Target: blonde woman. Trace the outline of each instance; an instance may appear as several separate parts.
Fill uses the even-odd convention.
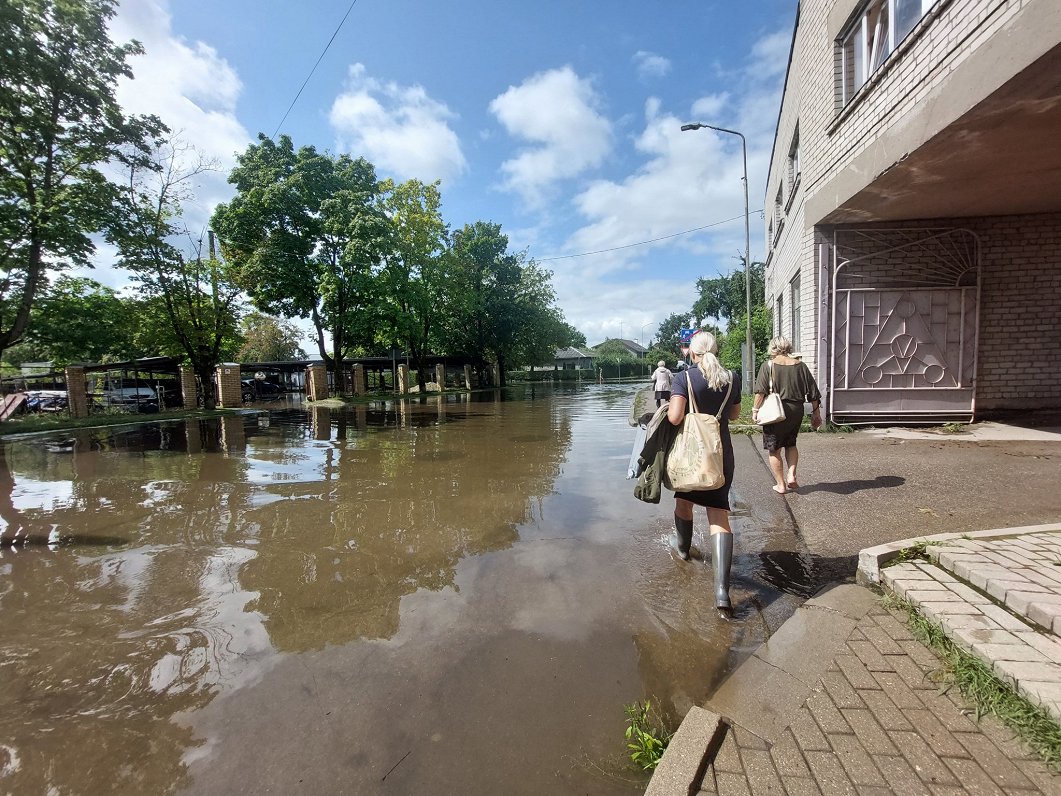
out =
[[[676,426],[681,424],[688,410],[689,390],[693,390],[698,411],[705,414],[718,414],[729,388],[729,410],[721,412],[720,433],[723,449],[725,484],[718,489],[675,493],[674,521],[676,530],[671,539],[671,545],[682,560],[688,560],[694,521],[694,505],[706,508],[713,557],[716,606],[721,609],[730,610],[729,577],[732,560],[733,540],[729,519],[729,494],[734,472],[734,456],[728,423],[740,414],[741,382],[739,375],[725,369],[716,357],[717,345],[714,335],[699,331],[690,341],[689,350],[694,367],[687,368],[674,377],[667,416],[670,423]]]
[[[821,427],[820,402],[821,398],[819,390],[808,366],[799,359],[792,356],[792,344],[785,336],[777,336],[770,341],[768,352],[770,359],[761,366],[756,379],[753,409],[753,421],[769,390],[772,378],[773,391],[779,394],[785,410],[785,419],[763,426],[763,448],[768,451],[770,469],[775,480],[774,491],[781,494],[798,489],[797,469],[799,460],[797,437],[804,415],[804,402],[811,402],[813,409],[811,424],[814,429]]]

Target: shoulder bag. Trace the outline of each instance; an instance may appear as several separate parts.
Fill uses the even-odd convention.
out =
[[[720,432],[720,420],[723,412],[728,408],[733,382],[732,373],[725,396],[717,415],[698,414],[691,376],[687,375],[689,411],[683,419],[668,454],[664,471],[664,485],[675,492],[717,489],[725,485],[722,442]]]
[[[762,404],[756,412],[756,422],[760,425],[767,425],[775,423],[785,419],[785,411],[779,394],[773,391],[773,379],[772,362],[768,364],[769,380],[769,391]]]

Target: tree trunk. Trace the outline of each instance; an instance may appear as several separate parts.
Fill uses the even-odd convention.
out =
[[[216,399],[214,388],[213,369],[209,366],[193,363],[193,368],[199,379],[203,402],[202,405],[204,409],[211,410],[216,409]]]

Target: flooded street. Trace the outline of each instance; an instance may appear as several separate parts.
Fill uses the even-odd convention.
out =
[[[651,696],[676,718],[700,701],[814,590],[814,573],[788,517],[757,515],[741,497],[747,480],[765,478],[748,438],[736,436],[734,620],[722,621],[711,606],[711,568],[701,560],[683,565],[667,551],[673,501],[667,493],[658,507],[636,501],[624,476],[634,433],[627,422],[635,385],[593,385],[440,396],[331,410],[291,408],[264,414],[66,432],[7,441],[0,473],[2,538],[29,541],[0,548],[0,793],[320,793],[598,794],[638,792],[645,784],[624,755],[624,704]],[[698,513],[694,546],[707,527]]]

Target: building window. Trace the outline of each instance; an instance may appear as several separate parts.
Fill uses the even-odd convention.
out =
[[[784,295],[780,294],[777,299],[776,306],[776,336],[783,336],[783,328],[782,328],[784,308]]]
[[[774,211],[775,228],[779,233],[783,216],[783,187],[779,186],[775,200]]]
[[[854,16],[837,42],[837,53],[840,70],[839,92],[840,106],[846,105],[877,69],[886,61],[887,57],[912,30],[937,0],[869,0]]]
[[[799,128],[797,124],[793,137],[788,156],[788,173],[789,195],[790,202],[800,176]]]
[[[791,340],[797,351],[801,346],[801,319],[800,315],[801,307],[801,291],[800,275],[798,272],[790,284],[791,327]]]

